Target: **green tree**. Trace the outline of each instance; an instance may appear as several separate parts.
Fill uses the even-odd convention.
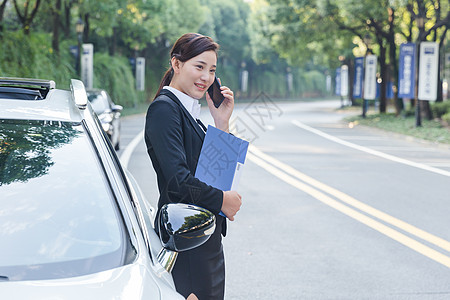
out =
[[[252,11],[249,23],[252,57],[258,63],[274,61],[273,50],[288,62],[284,68],[291,66],[303,67],[307,71],[316,69],[324,74],[326,69],[323,65],[334,70],[340,63],[337,59],[340,55],[351,59],[352,38],[351,34],[337,30],[336,25],[321,15],[322,8],[316,1],[296,0],[255,0],[252,5]],[[304,70],[297,75],[303,77]],[[298,84],[304,83],[306,81],[299,81]],[[304,87],[309,90],[312,87]]]
[[[375,44],[369,45],[379,58],[381,83],[380,102],[380,112],[386,112],[386,90],[389,82],[396,82],[398,71],[397,59],[398,53],[398,45],[403,41],[407,35],[411,36],[416,31],[413,23],[415,16],[421,12],[428,17],[423,36],[432,35],[442,42],[447,31],[439,28],[448,27],[448,0],[396,0],[376,2],[368,0],[265,0],[258,0],[253,3],[258,6],[251,22],[253,44],[263,46],[258,49],[253,48],[253,57],[257,59],[263,58],[265,53],[269,53],[268,46],[272,47],[292,64],[303,65],[308,61],[312,61],[317,65],[325,62],[331,69],[335,67],[337,56],[342,55],[348,58],[352,58],[351,49],[356,46],[352,43],[363,45],[363,39],[366,34],[373,36]],[[398,113],[401,109],[400,102],[395,101]],[[408,10],[412,15],[408,21]],[[398,98],[395,92],[394,99]]]
[[[444,45],[450,25],[450,9],[448,0],[437,0],[433,1],[429,0],[413,0],[406,6],[409,13],[409,23],[411,24],[420,17],[424,18],[425,20],[424,26],[419,28],[417,36],[417,40],[420,41],[430,40],[439,43],[439,49],[443,49]],[[442,83],[439,71],[438,84],[438,97],[437,101],[442,103]],[[413,33],[412,29],[404,34],[408,41],[413,41]],[[428,102],[425,102],[425,111],[427,112],[429,120],[432,117]],[[443,52],[441,50],[439,59],[442,63]]]
[[[220,1],[218,0],[203,0],[201,3],[205,10],[205,21],[199,28],[200,33],[210,36],[220,44],[219,58],[218,65],[217,74],[225,84],[234,90],[239,90],[239,74],[241,65],[250,59],[250,49],[247,19],[249,14],[249,5],[241,0]]]
[[[200,28],[200,33],[212,36],[221,45],[220,52],[220,58],[222,62],[229,63],[236,65],[240,65],[243,59],[247,57],[250,53],[249,44],[249,36],[247,30],[247,22],[249,11],[248,5],[241,0],[219,1],[221,0],[204,0],[202,4],[209,9],[209,17],[205,23]]]
[[[272,25],[269,34],[272,46],[291,64],[302,65],[312,60],[322,59],[323,56],[331,56],[335,59],[341,54],[350,39],[349,35],[342,34],[335,30],[336,27],[320,14],[320,8],[316,1],[304,0],[269,0],[270,5],[269,16]],[[323,47],[318,45],[323,43]]]
[[[380,77],[381,81],[380,88],[380,112],[385,113],[387,104],[386,93],[388,84],[390,81],[390,76],[394,73],[399,73],[392,70],[388,70],[389,66],[387,52],[390,45],[392,52],[394,55],[394,59],[391,58],[391,63],[396,64],[395,54],[396,48],[394,41],[394,22],[395,18],[394,9],[389,1],[382,1],[381,3],[365,0],[361,2],[353,0],[346,0],[344,3],[336,2],[341,12],[341,18],[334,19],[337,24],[344,30],[348,30],[352,32],[357,33],[360,38],[368,31],[374,36],[377,46],[378,62],[380,66]],[[355,29],[355,23],[359,27]]]
[[[142,9],[147,13],[146,17],[143,21],[143,26],[140,26],[141,30],[146,30],[141,33],[142,38],[138,37],[131,42],[137,54],[146,57],[147,72],[148,94],[153,96],[157,89],[162,76],[169,66],[169,56],[170,48],[182,34],[190,32],[197,32],[200,26],[205,22],[207,9],[201,5],[198,0],[170,0],[166,1],[160,0],[145,1],[142,5]],[[136,47],[136,41],[140,42]]]
[[[22,25],[23,30],[26,35],[28,35],[29,34],[31,25],[39,9],[40,3],[41,5],[41,0],[34,0],[36,1],[30,0],[23,1],[19,0],[13,0],[14,7],[17,14],[19,20]],[[20,6],[24,6],[22,10]]]
[[[122,12],[126,10],[127,0],[80,0],[77,8],[79,17],[83,20],[84,26],[83,41],[88,43],[91,39],[91,33],[102,38],[108,38],[112,36],[122,16]]]

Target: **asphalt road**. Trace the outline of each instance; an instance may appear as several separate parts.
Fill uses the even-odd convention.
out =
[[[338,111],[339,101],[325,101],[302,103],[275,103],[261,96],[252,103],[237,105],[233,117],[234,131],[252,142],[238,190],[243,197],[243,205],[234,222],[230,222],[228,234],[224,241],[227,271],[226,299],[450,299],[450,147],[440,146],[382,131],[350,124],[341,121],[349,112]],[[158,196],[155,176],[142,139],[144,115],[123,118],[120,156],[139,183],[150,202],[155,206]],[[208,112],[205,108],[202,112],[202,120],[212,123]]]

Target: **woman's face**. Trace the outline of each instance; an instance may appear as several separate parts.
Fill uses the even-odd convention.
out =
[[[209,86],[213,83],[215,75],[217,59],[216,53],[211,50],[210,51],[206,51],[191,59],[185,62],[181,62],[172,57],[172,64],[174,71],[174,76],[169,86],[171,86],[195,99],[199,99],[203,97]]]

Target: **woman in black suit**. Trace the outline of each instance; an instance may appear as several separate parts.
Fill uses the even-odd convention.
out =
[[[216,230],[206,243],[197,248],[180,253],[172,273],[177,291],[186,297],[192,293],[200,299],[224,299],[225,271],[222,238],[226,233],[226,219],[219,214],[221,210],[232,222],[241,205],[241,197],[236,191],[222,191],[206,184],[194,177],[197,164],[206,130],[199,120],[200,106],[197,100],[204,96],[208,88],[214,82],[217,60],[218,44],[208,37],[193,32],[180,37],[171,50],[171,66],[162,79],[157,95],[148,109],[145,128],[145,140],[148,152],[157,175],[158,186],[160,194],[158,210],[166,203],[186,203],[198,205],[211,211],[216,215]],[[215,108],[207,92],[206,99],[216,127],[229,133],[229,122],[234,106],[234,94],[228,87],[222,86],[221,91],[225,98],[219,108]]]

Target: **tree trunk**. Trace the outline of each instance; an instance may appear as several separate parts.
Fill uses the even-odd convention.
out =
[[[386,93],[388,81],[388,76],[386,60],[386,48],[384,47],[382,37],[377,35],[377,38],[380,49],[380,55],[379,59],[380,67],[380,75],[381,79],[380,90],[379,100],[380,98],[379,109],[380,113],[386,113],[386,108],[387,104],[386,97]]]
[[[111,37],[109,39],[109,54],[110,56],[114,56],[116,51],[117,38],[116,38],[118,35],[118,29],[117,27],[113,27],[113,33]]]
[[[349,90],[348,98],[350,101],[352,107],[354,104],[353,89],[354,75],[355,77],[354,70],[354,60],[352,59],[348,59],[348,64],[347,64],[349,69],[348,70],[349,76],[348,85],[348,92]]]
[[[70,36],[71,28],[71,10],[73,2],[74,1],[65,1],[64,6],[64,17],[63,28],[64,34],[66,37]]]
[[[0,35],[2,34],[3,30],[3,21],[4,13],[6,5],[6,4],[8,0],[3,0],[0,6]]]
[[[84,16],[84,21],[85,27],[84,25],[83,40],[85,42],[87,42],[89,39],[90,26],[89,19],[89,13],[86,13]]]
[[[396,54],[397,48],[395,41],[394,23],[395,13],[394,9],[390,7],[390,16],[389,23],[390,23],[388,35],[389,51],[389,59],[391,67],[390,78],[393,83],[398,87],[398,74],[399,70],[397,58]],[[401,114],[402,110],[404,109],[402,100],[398,98],[398,88],[393,89],[393,102],[395,106],[397,116]]]
[[[392,61],[392,59],[396,59],[395,55],[396,51],[396,45],[394,44],[395,45],[390,44],[389,47],[389,58],[390,64],[387,68],[387,73],[388,73],[386,77],[388,78],[387,87],[392,89],[392,101],[394,105],[395,109],[395,112],[396,116],[402,115],[401,114],[404,108],[403,102],[401,98],[399,100],[398,96],[398,65],[396,61]],[[395,85],[397,88],[394,88]],[[391,85],[392,82],[392,87]]]
[[[420,101],[418,102],[422,102],[422,109],[424,117],[428,120],[432,120],[433,119],[432,112],[431,110],[429,101]]]
[[[61,4],[61,0],[56,0],[55,6],[53,9],[53,26],[52,43],[52,47],[55,53],[55,54],[59,55],[60,48],[59,47],[59,34],[60,24]]]
[[[247,98],[251,98],[252,96],[252,90],[254,85],[254,81],[252,80],[252,76],[254,68],[254,63],[252,62],[248,62],[246,66],[247,67],[248,75],[249,79],[248,77],[247,95]]]
[[[439,48],[439,54],[438,73],[438,81],[437,94],[437,98],[436,102],[443,102],[443,96],[442,77],[441,70],[442,72],[441,66],[443,63],[443,57],[445,56],[444,47],[444,42],[447,32],[448,28],[446,27],[442,35],[440,40],[438,50]]]

